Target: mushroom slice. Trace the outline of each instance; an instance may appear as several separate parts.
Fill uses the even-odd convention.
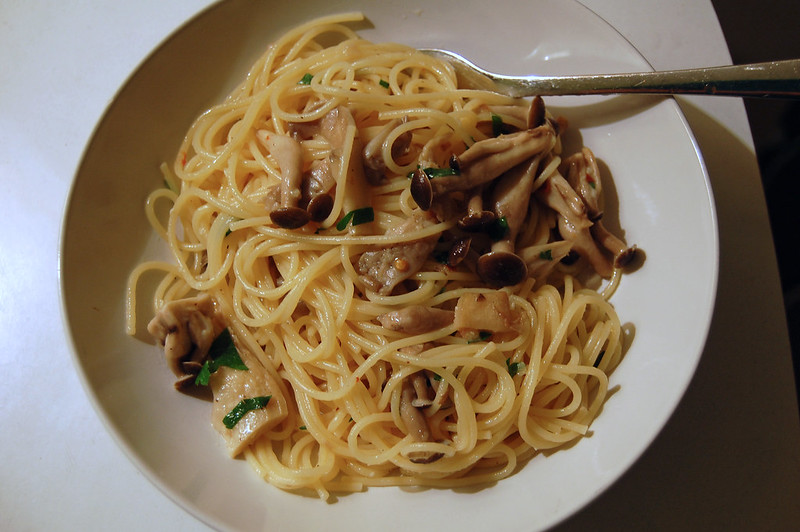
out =
[[[492,191],[492,207],[495,215],[499,220],[504,220],[507,227],[506,233],[501,240],[492,244],[492,250],[478,259],[478,273],[489,285],[499,287],[516,285],[528,276],[527,264],[515,252],[515,241],[528,213],[532,189],[541,158],[541,153],[504,173],[497,181]]]
[[[415,442],[427,442],[431,441],[431,432],[425,414],[417,407],[413,404],[416,397],[416,392],[413,385],[406,381],[403,385],[400,398],[399,409],[400,417],[404,425],[407,432]],[[421,451],[408,453],[409,460],[415,463],[430,463],[441,458],[444,454],[440,453]]]
[[[454,156],[451,163],[459,175],[438,177],[431,181],[435,198],[439,194],[460,190],[468,190],[492,180],[519,164],[540,153],[549,152],[555,144],[556,136],[552,127],[548,124],[539,127],[479,141],[471,146],[459,156]]]
[[[614,268],[622,268],[631,261],[636,254],[637,250],[636,246],[629,247],[619,238],[609,232],[602,222],[602,192],[602,181],[598,165],[595,156],[589,148],[584,147],[581,152],[575,154],[565,159],[561,166],[566,172],[565,178],[572,187],[580,196],[586,206],[589,218],[594,222],[591,228],[591,233],[596,242],[609,251],[614,257]]]
[[[222,367],[212,374],[209,381],[213,396],[212,417],[212,425],[224,437],[230,457],[236,457],[259,438],[263,434],[273,428],[285,419],[289,412],[287,402],[275,378],[266,370],[256,371],[252,368],[254,362],[249,360],[250,370],[238,370],[226,367]],[[270,397],[265,407],[252,410],[244,414],[232,428],[228,428],[222,420],[243,400],[258,397]]]
[[[344,198],[343,211],[347,212],[371,206],[371,197],[368,184],[364,172],[364,167],[362,159],[362,146],[354,119],[347,107],[339,106],[327,113],[320,121],[320,134],[331,144],[331,169],[336,182],[345,185],[347,192]],[[350,226],[350,233],[364,233],[371,224],[361,224],[356,226]]]
[[[499,246],[493,246],[493,250],[480,256],[477,263],[477,270],[480,277],[490,286],[498,288],[506,286],[513,286],[523,281],[528,276],[527,266],[525,262],[516,254],[511,251],[499,249]]]
[[[532,100],[528,111],[527,120],[527,124],[528,128],[533,128],[541,126],[545,123],[547,118],[545,105],[542,97],[537,95]]]
[[[463,230],[469,232],[476,232],[481,231],[486,228],[489,224],[495,221],[496,217],[495,213],[489,210],[483,209],[483,187],[479,185],[473,193],[469,200],[467,208],[468,213],[458,221],[458,227]]]
[[[161,308],[147,326],[147,331],[163,345],[168,366],[178,379],[174,386],[180,390],[190,383],[198,372],[215,338],[224,327],[214,308],[213,300],[206,293],[197,296],[173,301],[168,303]]]
[[[292,137],[273,133],[261,129],[257,134],[258,139],[267,147],[270,153],[275,159],[281,171],[280,204],[278,208],[270,212],[270,217],[275,224],[281,227],[292,229],[303,226],[309,221],[310,217],[305,210],[298,207],[302,193],[301,189],[303,176],[302,169],[302,149],[300,143]]]
[[[521,325],[519,313],[512,309],[507,292],[497,290],[488,292],[472,292],[466,293],[460,297],[456,305],[454,323],[462,336],[469,335],[477,332],[484,331],[495,333],[518,331]]]
[[[446,327],[452,323],[454,318],[453,311],[419,305],[411,305],[398,310],[392,311],[378,316],[378,320],[384,328],[393,331],[400,332],[412,335],[421,334]]]
[[[560,173],[555,172],[536,193],[537,197],[547,205],[558,213],[558,228],[562,238],[571,242],[573,250],[588,260],[596,272],[604,278],[609,278],[613,270],[612,264],[602,251],[593,237],[591,230],[593,224],[589,219],[586,211],[586,207],[582,200]]]
[[[579,153],[574,154],[562,161],[560,170],[569,184],[578,194],[586,205],[589,218],[594,220],[602,216],[602,184],[598,165],[592,151],[585,146]]]
[[[408,242],[398,244],[372,251],[365,252],[359,257],[356,268],[360,275],[363,282],[371,289],[382,295],[388,295],[400,283],[415,274],[421,267],[435,247],[439,236],[435,234],[430,236]],[[435,217],[421,210],[415,210],[409,218],[402,223],[387,230],[386,235],[400,235],[421,230],[435,223]]]

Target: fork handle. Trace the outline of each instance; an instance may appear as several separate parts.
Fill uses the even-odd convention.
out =
[[[739,65],[668,71],[584,76],[513,78],[509,76],[498,76],[494,81],[500,85],[517,85],[516,89],[524,91],[526,96],[541,95],[615,94],[624,93],[677,94],[698,94],[752,97],[800,98],[800,59]]]

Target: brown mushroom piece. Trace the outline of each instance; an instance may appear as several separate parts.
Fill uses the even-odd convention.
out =
[[[416,397],[416,392],[412,383],[404,382],[400,397],[399,408],[400,417],[404,424],[407,432],[415,442],[427,442],[431,441],[431,432],[425,414],[417,407],[413,405]],[[410,453],[408,457],[411,462],[416,463],[430,463],[439,459],[444,455],[441,453],[419,451]]]
[[[586,258],[597,273],[604,278],[609,278],[613,270],[612,264],[599,247],[591,232],[592,223],[588,217],[585,203],[560,173],[554,172],[543,186],[534,193],[542,202],[558,213],[558,228],[562,238],[571,242],[573,250],[581,256]]]
[[[380,315],[377,319],[383,327],[389,330],[403,333],[411,335],[421,334],[449,326],[453,322],[454,316],[454,311],[419,305],[412,305]]]
[[[527,264],[515,251],[515,241],[528,213],[533,185],[539,165],[541,157],[537,156],[516,166],[498,178],[492,192],[492,208],[497,218],[505,221],[506,228],[505,235],[498,241],[493,244],[490,252],[481,256],[478,262],[478,274],[490,285],[499,287],[516,285],[528,276]]]
[[[176,389],[183,390],[192,383],[207,356],[211,345],[216,337],[224,328],[220,317],[216,314],[213,301],[209,295],[203,294],[170,302],[162,307],[148,324],[147,331],[163,345],[168,366],[178,379],[175,383]]]
[[[305,225],[310,219],[309,214],[303,209],[298,206],[302,195],[301,189],[303,177],[302,166],[302,149],[300,143],[292,137],[261,130],[257,132],[257,137],[267,148],[276,161],[281,172],[280,197],[280,203],[278,207],[270,212],[270,219],[278,226],[289,229],[294,229]]]
[[[405,123],[408,119],[401,119],[397,118],[390,121],[382,127],[378,134],[369,141],[365,146],[363,150],[363,157],[365,174],[366,178],[371,184],[376,185],[382,182],[385,178],[386,165],[383,156],[384,145],[387,141],[394,130],[401,125]],[[405,131],[395,138],[390,149],[392,158],[396,159],[408,152],[412,139],[412,135],[410,131]]]
[[[527,116],[527,128],[533,128],[538,127],[544,124],[547,119],[546,109],[542,97],[537,95],[532,99]]]
[[[561,166],[567,181],[582,199],[587,208],[587,214],[593,222],[591,233],[596,241],[614,256],[614,267],[618,268],[623,267],[631,261],[637,253],[636,245],[628,247],[622,240],[611,233],[604,225],[602,221],[603,212],[602,207],[603,192],[602,181],[598,164],[592,151],[588,148],[584,147],[581,151],[565,159]]]
[[[415,274],[422,266],[436,245],[439,235],[433,235],[365,252],[360,256],[356,264],[356,269],[359,273],[364,284],[381,295],[389,295],[398,284]],[[400,235],[414,233],[437,222],[430,213],[415,209],[407,220],[387,230],[386,235]]]
[[[467,209],[467,214],[458,221],[458,227],[463,230],[469,232],[476,232],[484,230],[490,224],[496,220],[496,216],[493,211],[484,209],[483,202],[483,187],[477,187],[473,192],[468,202]]]
[[[362,146],[354,118],[347,107],[339,106],[327,113],[320,121],[320,134],[331,144],[331,171],[337,182],[345,183],[347,190],[344,199],[343,209],[345,213],[371,205],[371,197],[368,184],[365,176],[362,155]],[[364,233],[371,224],[350,225],[350,233]]]
[[[435,198],[437,194],[460,190],[468,190],[493,180],[507,171],[540,153],[550,151],[556,142],[556,135],[549,123],[539,127],[478,141],[460,155],[452,158],[451,165],[458,175],[438,177],[431,181]]]
[[[212,417],[212,425],[224,438],[229,455],[234,458],[240,454],[263,434],[276,426],[288,416],[289,408],[283,391],[278,383],[278,377],[265,369],[238,370],[222,366],[210,376],[209,383],[213,396]],[[243,400],[257,397],[269,397],[264,407],[247,412],[231,429],[224,424],[224,418]],[[252,366],[258,362],[248,360],[248,365]]]
[[[486,292],[468,292],[459,297],[454,312],[454,324],[462,336],[471,336],[482,331],[497,333],[511,332],[519,330],[520,324],[520,318],[518,312],[512,309],[508,294],[501,290]]]

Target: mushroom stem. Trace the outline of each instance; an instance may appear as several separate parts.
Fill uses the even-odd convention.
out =
[[[257,137],[268,149],[270,153],[275,159],[280,169],[281,174],[280,197],[280,206],[269,213],[271,220],[277,225],[284,228],[292,229],[303,226],[309,221],[310,217],[306,211],[298,207],[302,194],[301,188],[302,184],[302,149],[300,143],[292,137],[262,130],[257,132]]]
[[[464,231],[475,232],[483,230],[487,225],[493,222],[496,218],[495,213],[489,210],[485,210],[483,206],[483,191],[484,187],[480,186],[475,189],[468,202],[467,210],[467,214],[458,221],[458,227]]]

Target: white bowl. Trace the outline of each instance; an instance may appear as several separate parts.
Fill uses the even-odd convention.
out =
[[[157,48],[120,90],[89,142],[74,183],[64,222],[61,267],[64,309],[74,347],[76,365],[100,415],[123,448],[153,483],[198,518],[222,530],[308,530],[324,525],[326,530],[423,530],[492,529],[500,523],[507,529],[536,530],[549,527],[577,511],[620,477],[657,436],[688,386],[703,348],[713,307],[717,279],[718,245],[714,205],[702,160],[687,124],[673,99],[656,97],[566,97],[546,99],[551,110],[564,114],[612,176],[611,190],[627,240],[643,248],[647,257],[643,267],[625,278],[613,301],[622,320],[635,325],[634,343],[610,381],[617,389],[590,430],[592,434],[566,449],[534,458],[512,477],[482,489],[420,491],[378,487],[328,503],[279,490],[263,482],[243,460],[230,460],[209,421],[209,404],[176,393],[158,348],[145,338],[128,338],[123,327],[126,276],[139,261],[165,253],[142,214],[144,197],[162,182],[157,165],[173,158],[182,137],[195,117],[230,91],[269,42],[290,27],[326,13],[361,9],[370,21],[359,30],[366,39],[456,50],[489,69],[509,73],[572,74],[650,69],[646,61],[613,28],[577,2],[560,0],[474,1],[427,1],[418,8],[408,2],[310,1],[225,2],[199,14]]]

